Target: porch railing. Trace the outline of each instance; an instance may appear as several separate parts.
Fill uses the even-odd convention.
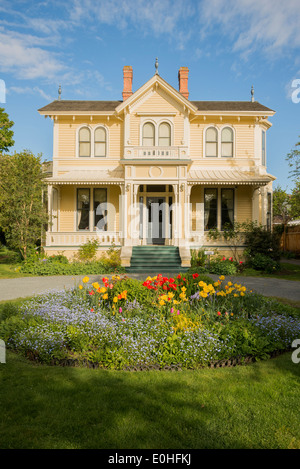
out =
[[[151,146],[127,146],[124,150],[124,159],[133,159],[137,158],[144,159],[185,159],[189,158],[188,150],[187,146]]]
[[[114,245],[112,244],[119,245],[120,243],[120,232],[98,231],[96,232],[48,232],[46,235],[46,246],[52,246],[63,247],[72,246],[77,247],[85,243],[89,240],[91,241],[95,239],[99,240],[99,245]]]

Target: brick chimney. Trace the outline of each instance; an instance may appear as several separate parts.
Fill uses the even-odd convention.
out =
[[[132,66],[124,66],[123,69],[123,91],[122,95],[123,97],[123,101],[124,101],[133,94],[132,89],[132,85],[133,73]]]
[[[188,87],[188,77],[189,71],[188,67],[180,67],[178,74],[179,86],[179,91],[187,100],[189,96]]]

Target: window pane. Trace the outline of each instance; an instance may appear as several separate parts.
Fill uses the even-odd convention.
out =
[[[206,156],[209,157],[217,157],[218,155],[218,146],[217,141],[218,139],[217,134],[217,130],[212,127],[206,130]]]
[[[233,227],[234,217],[234,189],[222,189],[221,194],[221,230],[231,228]]]
[[[151,123],[146,123],[143,127],[143,145],[150,146],[154,146],[155,144],[155,140],[154,135],[155,137],[154,125]]]
[[[79,151],[79,156],[85,157],[89,157],[90,155],[90,143],[88,143],[80,142]]]
[[[91,155],[90,133],[90,132],[89,128],[84,127],[86,128],[81,128],[79,132],[79,156],[83,156],[88,157]]]
[[[79,140],[82,141],[90,141],[90,130],[87,128],[81,128],[79,134]]]
[[[94,189],[94,230],[108,231],[107,230],[107,189],[103,188],[98,188],[100,189]]]
[[[233,133],[232,129],[228,128],[224,128],[222,131],[222,142],[232,142],[233,140]]]
[[[212,142],[217,141],[217,130],[215,128],[211,127],[212,128],[207,129],[206,134],[206,141],[208,142]]]
[[[217,189],[205,189],[204,194],[204,228],[205,230],[209,230],[217,227]]]
[[[262,131],[262,165],[266,166],[266,132],[264,131]]]
[[[222,157],[232,157],[233,155],[233,144],[229,142],[227,143],[222,142]]]
[[[90,200],[90,193],[89,189],[78,189],[77,192],[77,219],[78,223],[77,228],[79,230],[88,230],[89,228],[89,222]]]
[[[100,127],[95,130],[95,141],[98,142],[105,142],[106,138],[106,134],[105,129]]]
[[[106,143],[97,143],[96,141],[95,146],[95,156],[100,157],[105,157],[106,155]]]
[[[206,143],[206,156],[209,157],[216,157],[217,155],[217,143]]]
[[[171,146],[171,130],[170,125],[166,123],[162,123],[159,128],[159,146]]]

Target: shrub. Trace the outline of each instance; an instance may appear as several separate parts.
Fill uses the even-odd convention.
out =
[[[80,246],[78,252],[78,259],[82,261],[91,261],[95,257],[97,250],[99,246],[99,241],[96,239],[92,239],[94,240],[89,240],[85,243]]]
[[[280,259],[280,235],[276,231],[272,232],[268,231],[265,227],[259,226],[255,226],[251,228],[253,229],[247,231],[245,238],[245,242],[247,246],[245,253],[248,259],[252,258],[258,253],[268,257],[276,261]]]
[[[205,265],[206,256],[203,249],[197,249],[199,250],[193,249],[191,251],[191,266],[193,267],[197,267],[199,266],[204,267]]]
[[[276,271],[280,269],[280,264],[268,256],[260,253],[256,254],[248,260],[248,265],[256,270],[263,271],[269,273],[275,272]]]
[[[209,266],[208,267],[209,273],[220,275],[235,275],[237,272],[237,267],[236,263],[232,260],[232,258],[228,259],[222,258],[224,259],[214,260],[211,261]]]

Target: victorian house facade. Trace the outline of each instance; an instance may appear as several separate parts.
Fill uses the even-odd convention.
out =
[[[127,65],[123,69],[123,99],[119,101],[71,101],[59,99],[40,109],[38,113],[53,120],[53,173],[48,179],[48,208],[52,221],[47,231],[44,249],[49,255],[62,252],[70,258],[86,240],[99,239],[99,254],[112,246],[120,247],[122,264],[130,267],[133,247],[138,246],[174,246],[178,248],[182,267],[190,264],[190,250],[203,247],[207,249],[217,248],[226,255],[227,246],[210,240],[207,234],[213,228],[221,230],[235,222],[254,221],[270,227],[271,218],[272,182],[275,178],[266,172],[266,134],[271,125],[268,118],[274,115],[274,111],[255,101],[253,96],[249,101],[189,101],[188,67],[181,67],[178,74],[179,86],[177,91],[157,73],[136,91],[132,90],[133,69]]]

